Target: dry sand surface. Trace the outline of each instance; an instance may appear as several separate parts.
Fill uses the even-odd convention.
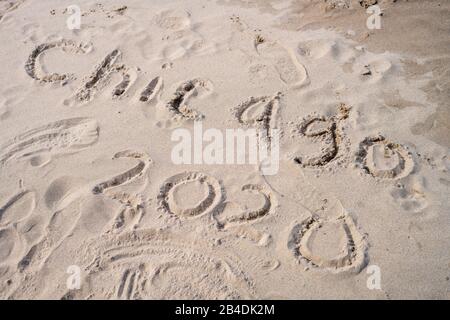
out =
[[[418,299],[450,299],[450,152],[450,2],[446,0],[389,1],[319,0],[199,0],[184,1],[144,0],[0,0],[0,297],[14,299],[318,299]],[[279,171],[267,176],[255,164],[175,164],[171,156],[175,143],[171,135],[182,128],[191,132],[199,119],[204,129],[279,129]],[[381,9],[381,29],[368,29],[366,8],[376,3]],[[81,8],[81,29],[67,27],[67,22],[75,12],[67,9],[71,4]],[[80,289],[75,285],[80,270]]]

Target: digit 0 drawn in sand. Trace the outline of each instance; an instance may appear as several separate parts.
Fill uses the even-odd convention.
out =
[[[251,209],[237,205],[233,202],[226,202],[221,205],[221,209],[217,211],[214,217],[218,224],[219,228],[229,227],[251,222],[257,221],[264,217],[269,215],[273,211],[276,206],[276,202],[275,198],[269,190],[263,186],[252,184],[246,184],[241,189],[242,192],[249,192],[262,197],[262,203],[257,209]]]
[[[88,54],[92,49],[93,46],[81,43],[76,43],[72,41],[66,40],[54,41],[56,42],[45,43],[40,45],[35,48],[29,57],[25,65],[25,70],[28,75],[32,78],[39,81],[44,83],[49,82],[61,82],[65,84],[69,81],[75,79],[75,75],[71,74],[64,74],[54,73],[50,74],[45,72],[41,66],[41,68],[37,67],[37,62],[40,56],[47,51],[51,49],[58,48],[66,52],[76,54]]]
[[[368,245],[365,237],[360,233],[353,220],[346,212],[338,218],[328,220],[313,216],[308,218],[302,222],[294,225],[289,236],[288,244],[288,248],[297,260],[307,269],[309,268],[328,271],[334,273],[358,273],[367,265],[367,251]]]
[[[137,195],[132,195],[125,192],[121,192],[110,190],[125,185],[145,175],[152,162],[151,158],[147,154],[129,150],[115,153],[113,159],[125,158],[129,158],[138,160],[138,164],[129,170],[95,186],[92,190],[92,194],[104,194],[121,203],[122,207],[114,220],[110,231],[121,231],[126,228],[135,228],[141,220],[145,212],[144,211],[143,200]]]
[[[177,89],[173,97],[167,102],[166,107],[173,115],[177,118],[192,120],[201,120],[204,116],[197,111],[189,107],[188,103],[192,96],[196,96],[202,91],[210,94],[213,90],[213,86],[209,81],[198,79],[194,79],[183,82]]]
[[[313,115],[306,117],[300,125],[298,129],[300,134],[305,137],[311,138],[315,141],[321,143],[322,147],[320,153],[314,155],[299,157],[301,156],[294,157],[295,162],[305,167],[323,167],[332,161],[337,157],[339,150],[344,138],[342,131],[340,127],[340,122],[348,118],[350,108],[343,104],[341,104],[337,115],[327,118],[323,116]]]
[[[163,82],[161,77],[157,76],[149,82],[149,83],[141,93],[140,95],[140,99],[138,99],[142,102],[151,102],[156,96],[160,91],[162,88]]]
[[[0,164],[4,165],[10,160],[15,159],[30,158],[32,166],[41,166],[49,162],[54,155],[65,153],[73,153],[81,150],[97,142],[99,134],[99,127],[95,120],[88,118],[72,118],[58,121],[30,130],[22,134],[17,136],[1,147],[0,160]]]
[[[384,179],[400,179],[409,175],[414,169],[414,162],[411,153],[402,145],[388,141],[385,137],[378,135],[379,136],[367,137],[359,144],[359,149],[356,155],[356,164],[367,173],[377,178]]]
[[[221,254],[220,258],[212,253],[207,247],[191,246],[189,240],[184,240],[177,235],[168,232],[149,229],[143,229],[116,235],[105,235],[81,247],[75,256],[83,258],[81,265],[85,266],[84,286],[79,290],[69,292],[62,298],[69,299],[91,298],[122,299],[236,299],[251,298],[254,294],[253,283],[240,267],[240,262],[236,258]]]
[[[200,172],[185,172],[171,177],[164,182],[157,197],[158,203],[158,209],[166,213],[180,217],[196,217],[207,214],[212,213],[219,208],[225,197],[225,193],[219,181],[213,177]]]
[[[122,78],[121,82],[113,89],[112,96],[114,98],[121,97],[125,92],[137,78],[137,71],[133,68],[129,68],[122,64],[120,66],[117,62],[121,56],[121,52],[117,49],[109,53],[99,65],[95,69],[84,84],[78,91],[75,96],[77,101],[84,102],[91,101],[96,92],[97,92],[104,86],[105,86],[112,73],[119,73]]]

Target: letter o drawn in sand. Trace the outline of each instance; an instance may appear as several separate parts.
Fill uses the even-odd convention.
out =
[[[365,138],[360,144],[356,157],[356,162],[359,167],[372,176],[383,179],[400,179],[409,175],[414,170],[414,162],[410,152],[405,147],[387,140],[382,136],[378,136]]]
[[[176,215],[180,217],[195,217],[209,213],[217,209],[224,199],[224,192],[222,187],[218,180],[211,176],[198,172],[185,172],[171,177],[164,182],[160,189],[158,196],[158,207],[165,212]]]
[[[364,268],[367,262],[366,259],[367,243],[365,237],[359,232],[352,219],[347,214],[336,219],[326,220],[316,217],[311,217],[294,226],[289,237],[288,244],[288,248],[305,268],[319,269],[335,273],[358,273]]]

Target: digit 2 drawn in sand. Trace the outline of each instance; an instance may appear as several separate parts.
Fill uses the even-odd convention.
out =
[[[37,62],[42,54],[47,51],[51,49],[58,48],[66,52],[77,54],[86,54],[91,50],[91,46],[81,43],[76,43],[72,41],[66,40],[54,41],[56,42],[45,43],[40,45],[35,48],[29,57],[25,65],[25,70],[28,75],[32,78],[41,82],[61,82],[64,84],[71,80],[75,80],[75,75],[71,74],[63,74],[55,73],[49,74],[45,72],[37,66]]]
[[[383,136],[379,135],[380,136],[369,137],[365,138],[359,145],[359,149],[356,155],[356,164],[367,173],[375,177],[383,179],[400,179],[409,175],[414,170],[414,162],[411,154],[404,146],[386,140]]]
[[[69,299],[90,298],[117,299],[201,299],[207,298],[220,299],[239,299],[254,297],[253,283],[242,270],[237,259],[222,254],[220,258],[212,254],[207,248],[191,247],[187,239],[183,240],[180,236],[164,231],[159,231],[151,229],[143,229],[116,235],[106,235],[92,241],[87,245],[83,245],[75,256],[83,258],[81,265],[85,265],[86,274],[85,283],[80,290],[68,292],[63,298]]]
[[[0,160],[0,164],[3,165],[12,159],[31,158],[31,164],[38,166],[49,162],[52,156],[62,153],[72,153],[80,150],[97,142],[99,134],[98,124],[95,120],[87,118],[72,118],[58,121],[33,129],[15,137],[9,142],[1,147]]]
[[[110,189],[125,185],[144,175],[147,171],[152,161],[147,154],[128,150],[114,154],[113,159],[126,158],[138,159],[138,164],[129,170],[95,186],[91,191],[95,194],[105,194],[115,200],[119,201],[123,206],[114,220],[113,225],[111,230],[120,231],[125,228],[133,228],[138,225],[144,214],[143,200],[137,196],[122,192],[113,192]]]
[[[328,271],[335,273],[352,272],[357,273],[363,269],[367,263],[367,243],[365,237],[360,233],[352,219],[346,212],[338,218],[328,220],[313,216],[294,226],[289,237],[288,244],[288,248],[293,254],[295,258],[307,268],[311,268]]]
[[[214,212],[224,200],[224,191],[219,181],[213,177],[203,173],[197,172],[185,172],[171,177],[164,182],[157,197],[158,201],[158,208],[164,212],[181,217],[195,217]]]
[[[323,146],[320,153],[316,155],[300,157],[295,157],[293,161],[305,167],[320,167],[324,166],[336,158],[339,152],[340,145],[343,138],[339,125],[340,121],[347,119],[350,108],[343,104],[341,104],[337,115],[327,118],[323,116],[319,116],[315,115],[305,118],[299,126],[299,131],[302,136],[308,137],[320,142]]]

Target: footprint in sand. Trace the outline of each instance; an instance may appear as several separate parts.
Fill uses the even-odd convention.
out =
[[[43,211],[50,211],[51,214],[49,219],[39,219],[35,222],[31,219],[25,222],[21,228],[25,235],[29,230],[37,229],[28,242],[30,244],[25,253],[21,258],[17,265],[19,271],[25,275],[30,275],[40,271],[56,249],[63,243],[65,239],[71,235],[77,226],[81,215],[78,199],[87,192],[86,184],[83,179],[70,176],[62,176],[52,181],[46,189],[39,207],[36,208],[39,217],[44,216]]]
[[[14,268],[24,254],[26,249],[26,239],[21,234],[21,227],[22,223],[29,219],[36,206],[36,198],[34,192],[26,190],[19,192],[8,199],[0,208],[0,267]]]
[[[314,140],[320,143],[322,147],[319,153],[317,154],[305,156],[298,156],[294,158],[294,161],[304,167],[322,167],[334,160],[338,156],[340,148],[344,138],[340,125],[343,120],[347,119],[351,108],[342,103],[338,108],[338,112],[335,116],[329,117],[314,115],[306,117],[300,124],[298,128],[300,135]]]
[[[170,31],[179,31],[189,29],[191,25],[191,20],[190,15],[187,11],[179,9],[175,9],[173,10],[165,10],[160,12],[154,16],[153,21],[155,25],[162,29]]]
[[[218,180],[211,176],[200,172],[185,172],[171,177],[165,181],[161,187],[157,197],[158,203],[158,209],[166,213],[183,218],[196,217],[212,213],[219,209],[220,205],[223,201],[225,196],[223,188]]]
[[[359,66],[359,72],[361,81],[368,81],[371,83],[375,83],[381,80],[386,77],[392,72],[394,68],[391,62],[387,59],[378,59],[380,60],[371,61],[363,65]]]
[[[144,229],[118,235],[106,235],[87,244],[82,246],[74,256],[84,259],[79,264],[85,266],[86,274],[84,285],[80,290],[68,292],[63,298],[68,299],[92,298],[115,299],[202,299],[206,298],[221,299],[236,299],[249,298],[255,296],[252,283],[248,276],[243,272],[237,259],[223,255],[217,257],[207,248],[189,246],[190,241],[179,236],[168,232]]]
[[[53,41],[55,42],[44,43],[36,47],[31,54],[28,59],[25,65],[25,70],[28,75],[32,78],[43,83],[55,82],[59,82],[65,84],[70,81],[76,79],[75,75],[71,74],[48,73],[44,71],[45,65],[40,66],[38,63],[39,59],[43,56],[46,51],[53,49],[59,49],[69,53],[76,54],[87,54],[92,50],[92,46],[90,44],[76,43],[72,41],[68,40]]]
[[[52,157],[60,154],[77,152],[97,142],[99,134],[99,127],[95,120],[87,118],[72,118],[54,122],[28,131],[15,137],[1,147],[0,158],[0,164],[3,165],[12,160],[29,159],[32,166],[42,166],[51,161]]]
[[[23,221],[29,217],[33,211],[36,206],[36,200],[35,193],[31,191],[25,190],[26,191],[21,191],[13,196],[9,199],[0,208],[0,227],[5,227],[16,224]]]
[[[89,231],[98,227],[103,222],[102,228],[110,222],[110,226],[106,231],[122,231],[126,228],[133,229],[139,222],[143,214],[142,201],[137,201],[138,197],[122,192],[115,191],[117,187],[125,185],[135,180],[146,172],[151,160],[144,154],[128,151],[116,153],[115,158],[127,157],[138,159],[139,163],[131,169],[106,181],[91,187],[81,179],[68,176],[64,176],[54,180],[49,186],[44,194],[43,201],[47,209],[51,210],[52,214],[49,220],[34,238],[34,244],[25,251],[18,262],[19,271],[29,274],[35,274],[41,270],[51,256],[77,228],[81,227]],[[112,200],[119,201],[122,206],[113,221],[105,221],[104,217],[100,218],[101,222],[95,220],[93,225],[86,226],[92,219],[86,215],[91,214],[102,215],[102,212],[94,212],[87,209],[93,209],[92,193],[97,194],[102,193]],[[27,192],[16,196],[0,209],[6,212],[0,221],[2,222],[10,216],[7,211],[18,205],[12,200],[25,198]],[[33,223],[29,222],[20,227],[22,231],[34,228]],[[116,210],[112,205],[97,206],[99,201],[94,201],[98,208]]]
[[[47,208],[52,211],[57,211],[61,210],[66,207],[81,196],[86,191],[85,182],[83,179],[75,177],[69,176],[62,176],[52,181],[47,188],[45,192],[43,200]]]
[[[28,274],[36,274],[41,270],[52,255],[62,244],[80,225],[84,226],[87,231],[95,227],[100,223],[96,221],[94,226],[85,226],[90,217],[86,219],[85,214],[92,214],[92,212],[83,212],[82,209],[86,209],[87,205],[83,206],[79,200],[83,199],[89,195],[89,185],[85,184],[81,179],[70,177],[60,177],[52,182],[48,188],[44,196],[45,206],[53,212],[41,235],[36,243],[28,249],[18,263],[19,270]],[[128,227],[132,229],[138,224],[143,214],[143,209],[140,202],[134,200],[133,196],[126,193],[113,192],[114,188],[120,186],[127,184],[143,174],[151,161],[143,155],[135,152],[127,151],[115,154],[115,158],[126,157],[130,157],[140,159],[139,164],[126,172],[115,177],[105,182],[98,184],[90,190],[95,194],[102,193],[115,200],[119,201],[123,207],[113,220],[112,225],[106,230],[116,232],[121,231]]]
[[[404,211],[411,213],[423,213],[425,209],[429,206],[428,192],[425,177],[416,176],[412,176],[405,184],[399,183],[395,186],[392,187],[390,193],[393,198],[401,207]]]
[[[288,248],[296,259],[307,269],[313,269],[322,270],[334,273],[358,273],[367,265],[367,250],[368,246],[365,237],[360,233],[353,220],[346,212],[343,215],[337,218],[328,220],[313,216],[299,223],[294,225],[289,236],[288,244]]]
[[[388,141],[385,137],[378,135],[379,136],[367,137],[361,142],[356,156],[355,163],[359,167],[365,172],[377,178],[387,180],[401,179],[409,175],[414,169],[414,162],[411,153],[402,145]]]
[[[309,84],[309,77],[305,66],[299,62],[294,51],[286,47],[275,41],[270,42],[261,40],[255,42],[255,48],[260,57],[267,60],[267,65],[272,65],[279,76],[280,80],[290,89],[300,88],[308,84]]]
[[[320,59],[326,56],[330,56],[334,59],[337,60],[340,55],[341,47],[338,42],[333,39],[316,39],[310,40],[300,42],[298,46],[298,51],[301,56],[312,59]]]
[[[23,253],[25,245],[24,240],[20,235],[18,231],[12,226],[5,228],[0,228],[0,267],[9,269],[14,267],[18,260],[18,259]]]

